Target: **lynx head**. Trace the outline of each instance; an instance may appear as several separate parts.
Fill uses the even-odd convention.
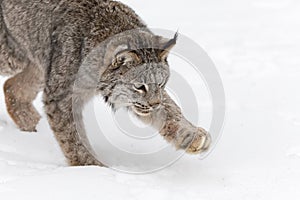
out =
[[[170,74],[167,59],[169,53],[172,47],[176,44],[177,34],[176,34],[173,39],[166,40],[158,36],[153,37],[153,35],[149,38],[142,38],[144,44],[151,45],[151,47],[143,48],[125,49],[116,53],[110,65],[102,75],[101,81],[107,86],[104,93],[105,100],[112,105],[112,108],[127,107],[137,115],[143,117],[150,115],[154,111],[158,109],[161,105],[162,99],[162,92],[168,80]]]

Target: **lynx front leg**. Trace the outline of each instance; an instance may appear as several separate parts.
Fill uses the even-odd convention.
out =
[[[48,121],[63,152],[68,162],[71,166],[90,165],[95,165],[104,166],[93,155],[92,150],[86,137],[82,120],[82,108],[85,102],[79,98],[77,99],[78,95],[75,96],[74,91],[74,85],[81,61],[81,54],[82,50],[80,44],[80,37],[76,36],[72,37],[69,36],[69,32],[63,32],[56,37],[61,39],[57,41],[57,45],[53,47],[53,54],[50,66],[46,75],[45,87],[43,99]],[[85,97],[86,93],[80,96]],[[78,102],[73,105],[74,101]],[[75,33],[78,31],[72,31]]]
[[[21,130],[26,131],[36,131],[36,126],[40,119],[40,115],[39,114],[32,104],[32,102],[36,97],[36,96],[42,87],[42,78],[43,76],[41,71],[36,67],[31,65],[26,68],[20,73],[11,78],[6,81],[4,87],[5,99],[8,112],[13,120]]]
[[[160,134],[169,142],[173,144],[177,149],[182,149],[191,154],[197,154],[206,151],[209,147],[211,142],[211,138],[208,132],[202,128],[196,127],[189,122],[182,114],[180,108],[176,104],[169,96],[164,90],[163,96],[162,109],[163,116],[162,114],[158,117],[154,117],[156,121],[160,120],[164,120],[161,125],[162,129],[160,130]]]
[[[77,107],[80,110],[74,112],[73,101],[72,102],[73,96],[71,90],[65,89],[58,85],[52,85],[52,88],[46,87],[44,94],[44,100],[45,108],[48,118],[49,123],[62,150],[69,163],[71,166],[90,165],[96,165],[103,166],[92,154],[92,149],[89,148],[89,144],[85,137],[84,129],[82,121],[81,109]],[[61,87],[56,90],[62,92],[61,96],[56,96],[56,95],[53,89],[58,87]],[[76,119],[76,123],[74,119],[74,114],[77,115]],[[80,107],[82,105],[75,105]]]

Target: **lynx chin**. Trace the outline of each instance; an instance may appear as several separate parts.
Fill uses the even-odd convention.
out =
[[[86,139],[83,122],[78,128],[74,118],[82,120],[82,109],[89,100],[96,95],[102,95],[105,101],[114,109],[125,107],[131,111],[141,120],[155,127],[163,137],[177,149],[182,149],[188,153],[195,154],[205,151],[210,147],[211,138],[208,132],[191,124],[183,115],[180,109],[170,97],[164,89],[170,75],[167,57],[170,51],[176,43],[177,35],[170,39],[167,39],[152,33],[134,11],[120,2],[108,0],[50,0],[0,0],[0,75],[11,76],[4,85],[5,100],[8,112],[15,123],[22,131],[36,131],[36,126],[40,119],[40,115],[31,103],[39,92],[43,90],[43,102],[48,121],[62,150],[70,165],[104,165],[96,159],[90,146]],[[87,72],[95,80],[96,90],[88,88],[90,79],[83,78],[76,82],[80,67],[92,50],[104,42],[104,44],[94,59],[90,59],[86,68]],[[129,30],[136,30],[131,34]],[[86,86],[82,90],[80,86]],[[76,109],[73,103],[76,102]]]

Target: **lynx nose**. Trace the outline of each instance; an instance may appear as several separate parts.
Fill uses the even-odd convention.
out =
[[[152,100],[148,101],[149,105],[153,108],[156,108],[160,105],[161,101],[159,98],[154,98],[156,99],[150,99]]]

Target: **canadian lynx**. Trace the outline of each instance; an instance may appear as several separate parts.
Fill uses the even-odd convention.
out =
[[[179,108],[169,96],[164,89],[170,74],[167,58],[169,52],[176,42],[177,36],[171,39],[167,39],[153,34],[131,8],[119,2],[107,0],[0,0],[0,75],[11,76],[4,85],[5,100],[8,112],[18,127],[24,131],[36,131],[36,126],[40,119],[40,115],[31,103],[38,93],[43,90],[43,102],[49,123],[62,150],[70,165],[103,165],[92,154],[87,141],[83,141],[85,136],[79,136],[74,117],[74,101],[78,103],[75,114],[80,120],[83,105],[95,95],[102,95],[106,102],[114,108],[126,107],[143,121],[156,127],[164,138],[178,149],[182,149],[189,153],[199,153],[208,149],[211,140],[209,135],[204,129],[193,126],[182,114]],[[74,92],[74,84],[80,67],[92,50],[104,41],[113,36],[117,37],[117,42],[106,43],[95,60],[90,60],[91,67],[88,72],[96,77],[96,92],[85,89],[85,94]],[[130,30],[138,30],[131,34],[126,34],[126,37],[118,38],[119,34]],[[151,48],[133,48],[140,44],[153,47]],[[104,54],[109,56],[104,58]]]

